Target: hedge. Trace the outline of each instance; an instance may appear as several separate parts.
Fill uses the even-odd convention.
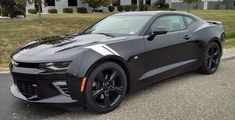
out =
[[[125,11],[130,11],[131,9],[131,5],[124,5],[123,8]]]
[[[71,8],[64,8],[63,11],[63,13],[73,13],[73,9]]]
[[[139,7],[139,11],[148,11],[149,9],[149,5],[145,4],[140,4]]]
[[[134,4],[132,6],[131,4],[131,9],[132,11],[136,11],[136,10],[138,6]]]
[[[120,12],[124,11],[123,10],[123,6],[117,6],[117,10]]]
[[[79,7],[78,9],[77,7],[77,12],[80,13],[88,13],[87,8],[83,7]]]
[[[34,9],[28,9],[28,13],[33,14],[37,14],[37,11]]]
[[[58,13],[57,10],[58,9],[51,8],[53,9],[48,9],[48,13],[49,13],[53,14]]]
[[[108,6],[108,8],[109,12],[113,12],[115,8],[112,6]]]
[[[4,9],[1,10],[2,16],[7,17],[9,16],[9,11]]]
[[[19,9],[15,11],[15,15],[25,15],[25,11],[21,9]]]

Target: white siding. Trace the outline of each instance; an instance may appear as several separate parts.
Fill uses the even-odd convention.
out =
[[[28,2],[26,5],[26,13],[28,13],[28,10],[31,9],[35,9],[35,4],[33,3],[29,4]]]
[[[131,0],[120,0],[120,4],[123,5],[131,5]]]

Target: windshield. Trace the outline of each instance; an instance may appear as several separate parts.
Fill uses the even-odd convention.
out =
[[[140,31],[151,17],[152,16],[110,16],[99,22],[84,32],[87,34],[103,34],[115,36],[130,35],[138,35]]]

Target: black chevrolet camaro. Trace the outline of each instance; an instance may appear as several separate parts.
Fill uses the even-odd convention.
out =
[[[88,28],[83,33],[61,36],[55,36],[38,39],[16,50],[11,56],[12,60],[10,67],[11,73],[14,81],[10,88],[11,93],[16,97],[29,102],[40,103],[49,103],[62,106],[77,107],[85,107],[92,111],[103,113],[109,112],[115,109],[121,102],[127,93],[131,93],[143,87],[167,78],[191,71],[199,71],[206,74],[211,74],[215,72],[219,65],[223,50],[223,46],[225,33],[221,22],[215,21],[205,21],[193,15],[183,12],[157,11],[151,11],[147,12],[127,12],[115,14],[107,17]]]

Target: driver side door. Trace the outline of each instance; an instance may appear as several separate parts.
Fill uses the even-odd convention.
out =
[[[200,56],[198,43],[193,37],[192,33],[186,28],[183,17],[179,15],[168,15],[166,16],[162,16],[157,18],[153,23],[149,31],[150,31],[151,34],[151,30],[155,27],[164,27],[168,32],[165,34],[157,35],[153,40],[149,40],[147,39],[147,35],[144,39],[145,48],[146,52],[146,73],[140,79],[140,81],[145,81],[143,82],[148,83],[153,81],[157,81],[168,78],[175,75],[194,69],[198,66],[199,63],[198,60]]]

